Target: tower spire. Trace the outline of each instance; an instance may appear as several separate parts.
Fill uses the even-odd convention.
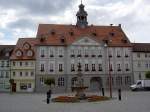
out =
[[[79,6],[79,10],[76,15],[77,17],[77,21],[76,25],[79,27],[84,28],[88,25],[87,19],[87,15],[88,15],[86,11],[84,9],[84,5],[82,4],[82,0],[81,0],[81,4]]]

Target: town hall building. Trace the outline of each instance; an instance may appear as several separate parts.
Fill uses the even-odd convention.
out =
[[[127,88],[133,81],[133,70],[131,66],[132,64],[132,46],[128,38],[123,31],[120,24],[117,26],[109,25],[111,26],[102,26],[88,25],[87,17],[88,15],[84,8],[84,4],[79,4],[79,10],[76,15],[77,19],[76,25],[54,24],[40,24],[38,28],[37,36],[36,38],[40,40],[36,47],[36,91],[39,92],[46,91],[48,87],[44,85],[44,80],[49,77],[55,79],[55,85],[54,92],[62,92],[71,91],[71,87],[73,87],[75,83],[76,79],[76,74],[78,73],[77,69],[78,63],[81,63],[82,72],[84,79],[84,85],[88,87],[87,91],[97,91],[102,88],[109,88],[109,84],[110,76],[111,75],[112,86],[114,89],[119,88]]]

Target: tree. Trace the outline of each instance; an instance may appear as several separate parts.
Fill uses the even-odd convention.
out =
[[[148,71],[145,73],[145,77],[149,79],[150,79],[150,71]]]
[[[13,92],[12,87],[14,83],[14,79],[10,79],[9,81],[11,88],[10,86],[11,92]]]
[[[53,85],[55,85],[55,79],[53,78],[47,78],[44,82],[45,84],[51,87]]]

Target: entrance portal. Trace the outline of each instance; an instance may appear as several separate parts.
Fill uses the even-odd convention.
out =
[[[90,91],[100,91],[102,87],[102,81],[101,77],[92,77],[90,81]]]

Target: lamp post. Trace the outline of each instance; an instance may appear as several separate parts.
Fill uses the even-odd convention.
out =
[[[108,55],[108,64],[109,68],[108,66],[109,70],[108,68],[109,81],[109,86],[110,98],[112,98],[112,83],[111,70],[110,72],[111,67],[110,63],[110,59],[108,51],[108,45],[105,43],[104,47],[106,48],[106,60],[107,58],[107,53]]]

